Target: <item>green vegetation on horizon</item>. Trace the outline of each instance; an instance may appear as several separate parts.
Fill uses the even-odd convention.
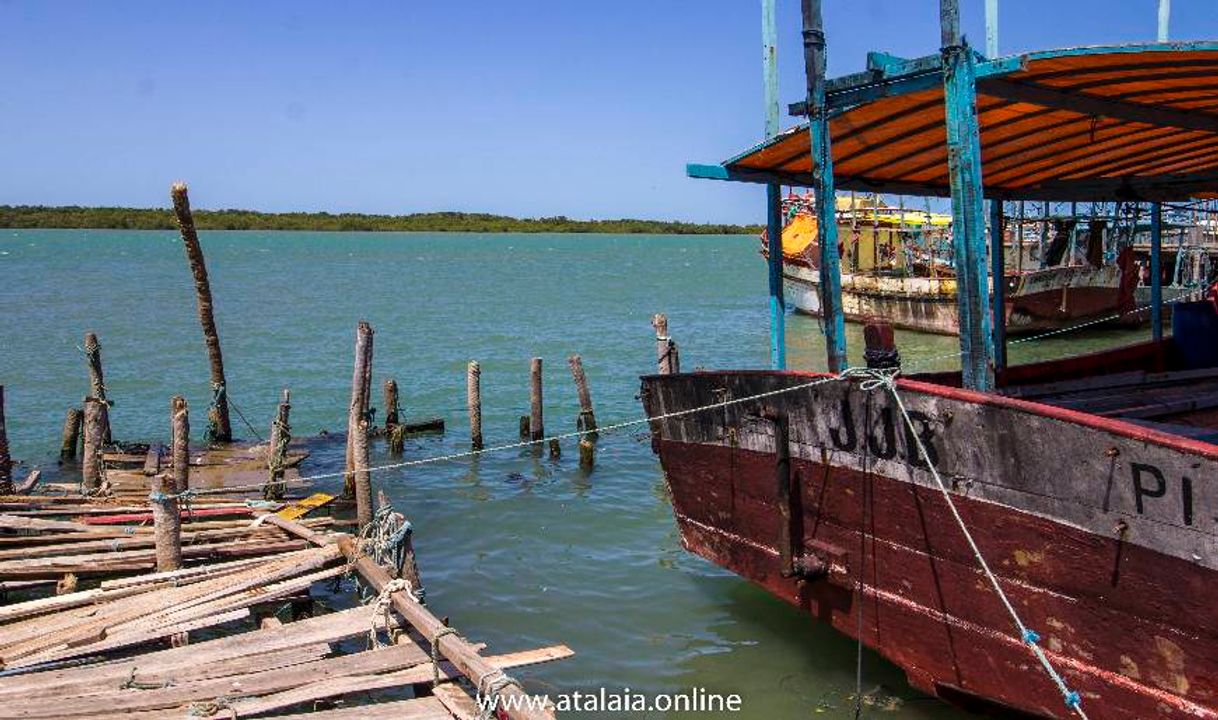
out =
[[[440,212],[396,216],[347,213],[268,213],[231,210],[194,210],[196,228],[205,230],[376,231],[471,232],[661,234],[752,234],[760,232],[761,226],[694,223],[629,219],[609,220],[575,220],[562,216],[531,219],[523,219],[480,213]],[[171,209],[152,208],[16,206],[0,205],[0,228],[121,229],[155,230],[177,228]]]

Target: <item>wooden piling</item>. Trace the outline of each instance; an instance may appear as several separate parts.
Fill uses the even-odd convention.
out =
[[[384,383],[383,390],[385,419],[384,424],[387,436],[392,426],[399,424],[399,408],[398,387],[395,379],[387,379]]]
[[[177,481],[168,474],[161,474],[151,478],[151,492],[149,496],[154,526],[154,536],[157,572],[165,572],[179,570],[182,563],[179,504],[174,487]],[[175,436],[178,423],[176,414],[174,420]]]
[[[536,357],[531,360],[530,369],[530,402],[531,406],[529,432],[531,441],[538,441],[544,438],[543,410],[542,370],[542,358]]]
[[[210,376],[214,399],[208,413],[209,419],[208,439],[212,442],[231,442],[232,438],[225,374],[221,349],[213,312],[213,302],[207,270],[191,212],[186,183],[177,182],[172,185],[171,192],[175,215],[195,284],[199,317],[209,358]]]
[[[522,415],[519,419],[519,436],[521,441],[529,441],[531,436],[530,429],[530,415]]]
[[[652,325],[656,332],[657,365],[659,374],[675,374],[680,372],[678,348],[676,342],[669,337],[668,320],[665,314],[657,314],[653,316]]]
[[[373,330],[369,323],[361,320],[357,326],[352,383],[352,392],[349,408],[344,485],[344,496],[349,499],[355,498],[355,453],[356,435],[362,426],[366,431],[366,424],[368,401],[367,392],[368,388],[367,379],[370,375],[370,370],[372,359],[372,348]],[[363,442],[366,448],[367,441],[366,436]]]
[[[596,439],[597,435],[596,431],[597,425],[587,380],[580,355],[576,354],[569,357],[568,361],[577,390],[580,406],[580,414],[576,423],[577,430],[584,432],[589,439]]]
[[[595,443],[586,437],[580,439],[579,445],[580,467],[587,469],[593,468],[595,463]]]
[[[362,419],[358,422],[354,438],[354,478],[356,509],[358,527],[361,531],[371,523],[373,518],[373,511],[370,473],[368,469],[369,462],[368,445],[368,421]]]
[[[561,456],[561,446],[560,441],[556,438],[550,438],[548,445],[550,460],[558,460]]]
[[[282,392],[282,400],[278,407],[276,417],[271,426],[268,460],[269,481],[264,490],[264,499],[277,500],[284,498],[286,488],[283,478],[286,465],[287,447],[291,439],[290,418],[290,392],[286,387]]]
[[[90,376],[90,395],[99,399],[109,405],[104,378],[100,344],[96,334],[92,332],[87,332],[84,339],[84,349]],[[103,429],[103,443],[108,445],[113,441],[107,412]]]
[[[70,407],[67,411],[62,433],[60,460],[65,461],[76,460],[83,418],[82,409],[75,407]]]
[[[174,396],[171,400],[171,444],[172,484],[170,492],[177,494],[189,489],[189,417],[187,401],[184,397]]]
[[[480,364],[476,361],[470,361],[467,368],[467,404],[469,416],[471,445],[473,450],[481,450],[483,446],[481,397],[480,388]]]
[[[106,402],[92,396],[84,399],[83,428],[82,484],[86,492],[96,491],[100,486],[102,478],[102,449],[104,445],[104,432],[108,411]]]
[[[7,437],[4,407],[5,403],[4,394],[4,386],[0,384],[0,494],[7,495],[13,494],[12,462]]]

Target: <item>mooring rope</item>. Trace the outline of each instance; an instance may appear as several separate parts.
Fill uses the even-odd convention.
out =
[[[1040,635],[1025,624],[999,583],[960,513],[948,488],[932,461],[921,437],[896,387],[896,378],[900,369],[888,370],[851,368],[840,374],[843,379],[861,379],[860,389],[867,391],[878,390],[887,391],[893,399],[913,438],[921,459],[932,475],[951,513],[970,547],[975,559],[1018,629],[1021,639],[1029,648],[1062,694],[1067,706],[1085,720],[1087,716],[1081,705],[1081,696],[1067,685],[1039,645]]]

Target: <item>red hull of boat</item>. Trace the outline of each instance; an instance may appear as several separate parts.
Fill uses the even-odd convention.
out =
[[[819,457],[792,455],[791,507],[798,549],[830,564],[827,578],[803,581],[782,576],[778,529],[783,522],[773,451],[759,451],[740,419],[750,412],[759,424],[760,402],[729,419],[723,411],[679,425],[653,424],[654,443],[665,470],[684,547],[736,573],[852,637],[858,637],[861,612],[862,641],[905,670],[912,686],[947,699],[977,698],[1044,717],[1065,718],[1074,715],[1016,633],[1011,620],[981,572],[939,489],[842,462],[840,448],[821,447]],[[955,502],[1021,617],[1044,637],[1042,646],[1095,719],[1218,718],[1218,571],[1126,540],[1120,532],[1101,533],[995,502],[953,493]],[[683,409],[673,397],[685,395],[693,407],[723,395],[742,397],[746,388],[771,389],[776,377],[790,382],[796,375],[775,373],[707,373],[644,379],[644,397],[649,414]],[[938,386],[935,391],[972,400],[983,396]],[[771,409],[791,396],[778,395],[763,401]],[[1098,425],[1111,424],[1130,434],[1129,425],[1098,419]],[[1069,419],[1078,413],[1057,410],[1054,414]],[[1163,436],[1147,431],[1147,438],[1158,443]],[[1062,459],[1062,473],[1071,472],[1067,457]],[[1181,450],[1201,449],[1181,440]],[[802,434],[792,419],[792,438]],[[771,380],[751,385],[748,378]]]

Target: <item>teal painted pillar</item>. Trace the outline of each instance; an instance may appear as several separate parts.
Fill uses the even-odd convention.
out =
[[[781,189],[779,185],[772,183],[767,185],[768,278],[770,297],[770,339],[771,365],[773,369],[786,369],[785,345],[785,301],[783,289],[782,262],[782,212]],[[776,27],[775,0],[762,0],[763,69],[766,109],[765,136],[768,140],[779,133],[779,116],[780,110],[776,53],[777,32]]]
[[[988,392],[994,388],[994,350],[988,301],[988,286],[979,129],[976,111],[976,91],[974,55],[960,34],[957,0],[940,0],[942,50],[944,73],[945,115],[950,182],[952,199],[954,257],[957,279],[957,296],[963,387]]]
[[[1162,207],[1160,202],[1152,202],[1151,207],[1150,230],[1151,237],[1150,260],[1151,290],[1151,318],[1153,339],[1156,343],[1163,339],[1162,309],[1161,255],[1162,239]]]
[[[990,203],[990,246],[991,320],[995,370],[1005,369],[1007,363],[1005,297],[1005,270],[1003,209],[1002,200],[992,199]]]
[[[812,171],[818,218],[818,245],[820,252],[819,275],[820,297],[829,372],[840,372],[847,367],[847,354],[844,319],[841,301],[841,274],[836,215],[835,187],[828,120],[825,108],[825,42],[820,0],[802,0],[803,32]]]

